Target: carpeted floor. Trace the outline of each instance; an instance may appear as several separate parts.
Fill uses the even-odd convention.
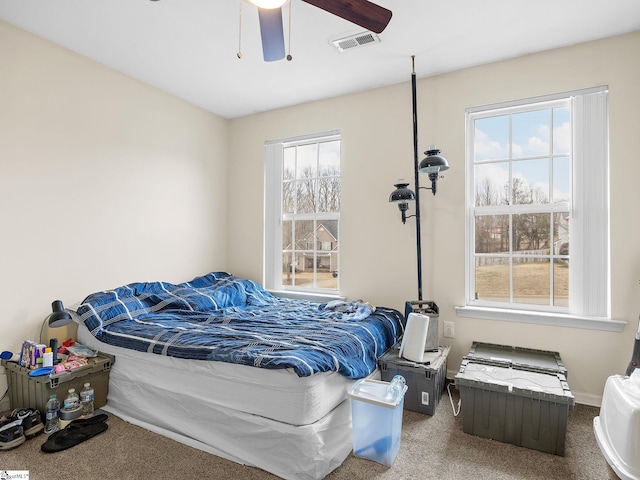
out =
[[[448,395],[445,391],[434,415],[430,416],[404,410],[401,447],[395,463],[389,468],[374,462],[350,455],[341,466],[327,476],[327,480],[416,479],[479,479],[496,480],[519,479],[543,480],[548,479],[603,480],[617,478],[606,462],[597,445],[593,432],[592,420],[600,412],[597,408],[579,405],[569,414],[564,457],[557,456],[463,433],[462,428],[462,415],[454,417]],[[125,422],[114,416],[109,416],[107,431],[66,451],[50,454],[42,453],[40,447],[46,438],[42,433],[14,449],[0,452],[0,473],[5,470],[29,470],[30,480],[48,480],[61,477],[67,480],[190,479],[234,479],[265,480],[279,478],[259,469],[240,465],[192,448]],[[454,388],[454,401],[457,402],[457,393]]]

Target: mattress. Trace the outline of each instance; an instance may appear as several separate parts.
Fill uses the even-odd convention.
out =
[[[148,383],[164,395],[175,395],[175,401],[179,404],[181,392],[189,392],[200,397],[208,404],[270,419],[292,425],[309,425],[323,418],[347,398],[346,391],[353,381],[336,372],[322,372],[306,377],[300,377],[291,369],[263,369],[244,365],[213,361],[185,359],[145,353],[103,343],[96,339],[83,324],[79,324],[77,336],[79,342],[95,350],[115,355],[116,361],[112,367],[108,404],[110,402],[116,378],[129,382],[133,385]]]
[[[78,325],[77,340],[90,348],[115,355],[116,359],[111,368],[107,404],[102,409],[126,421],[190,446],[241,464],[260,468],[288,480],[320,480],[343,463],[352,450],[351,419],[351,402],[346,396],[346,387],[354,382],[335,372],[326,372],[300,378],[292,371],[264,369],[220,362],[188,360],[143,353],[105,344],[94,338],[83,325]],[[369,378],[380,378],[377,369]]]
[[[164,282],[135,282],[116,288],[93,293],[86,297],[76,309],[77,315],[94,337],[103,343],[147,353],[184,359],[217,361],[267,369],[293,369],[299,377],[334,371],[354,380],[365,377],[376,369],[378,357],[397,341],[402,332],[402,315],[398,311],[383,307],[374,307],[361,301],[347,302],[338,300],[324,304],[305,300],[278,297],[266,292],[261,285],[251,280],[239,278],[225,272],[213,272],[179,284]]]

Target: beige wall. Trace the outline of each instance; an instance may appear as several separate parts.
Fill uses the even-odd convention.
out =
[[[263,169],[264,141],[338,129],[343,135],[342,263],[340,267],[344,295],[402,309],[404,300],[415,299],[415,233],[412,220],[402,226],[397,208],[386,201],[398,178],[412,179],[412,147],[410,61],[407,57],[407,83],[229,121],[222,119],[0,21],[0,271],[3,311],[0,321],[0,350],[13,350],[26,338],[35,338],[54,298],[71,305],[93,291],[139,280],[181,281],[211,270],[225,270],[262,281]],[[442,319],[455,321],[456,339],[445,341],[453,347],[448,367],[453,374],[473,340],[560,351],[569,370],[571,388],[581,402],[598,404],[607,375],[623,372],[630,357],[640,304],[639,295],[640,231],[633,208],[639,204],[638,126],[640,66],[636,60],[640,45],[640,32],[624,36],[418,80],[420,148],[436,142],[452,165],[434,198],[427,192],[422,196],[425,298],[437,300]],[[613,317],[630,322],[622,333],[530,325],[456,317],[454,307],[464,301],[464,111],[466,107],[606,84],[610,86],[612,277]],[[244,194],[227,203],[227,183]],[[419,55],[416,62],[429,62]]]
[[[223,119],[0,21],[0,266],[0,288],[2,304],[0,319],[0,350],[16,351],[24,339],[36,339],[54,298],[68,305],[81,300],[89,293],[135,281],[150,280],[184,281],[214,269],[226,269],[226,170],[228,121]],[[4,391],[4,377],[0,374],[0,393]]]
[[[570,387],[581,403],[599,404],[606,377],[624,371],[631,354],[640,304],[638,280],[640,276],[640,228],[634,210],[640,203],[638,145],[640,98],[636,92],[640,82],[640,32],[628,35],[542,53],[418,80],[418,120],[421,151],[436,142],[452,166],[439,183],[436,198],[428,192],[421,197],[425,299],[434,299],[441,308],[440,319],[455,321],[456,338],[442,341],[453,346],[448,365],[449,374],[454,374],[473,340],[559,351],[569,371]],[[463,318],[456,317],[454,307],[464,303],[464,282],[465,108],[474,106],[597,86],[610,85],[612,316],[630,324],[620,333]],[[413,155],[411,115],[410,60],[407,56],[407,83],[252,116],[230,121],[229,183],[242,187],[246,201],[230,207],[228,223],[229,270],[262,281],[263,170],[263,145],[265,141],[336,129],[341,130],[343,138],[342,167],[343,190],[341,220],[341,282],[343,293],[352,299],[362,298],[375,303],[402,309],[404,300],[416,298],[415,261],[415,231],[412,219],[403,227],[397,208],[387,201],[395,181],[402,177],[412,181]],[[418,56],[416,62],[429,62],[427,56]]]

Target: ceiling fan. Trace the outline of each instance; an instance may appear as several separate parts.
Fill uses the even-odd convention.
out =
[[[381,33],[387,26],[392,16],[391,11],[368,0],[301,0],[307,3],[362,27],[375,33]],[[282,6],[291,0],[248,0],[258,7],[263,52],[264,61],[275,61],[285,58],[285,46],[282,15]]]
[[[391,20],[392,15],[391,11],[368,0],[301,0],[305,2],[375,33],[381,33]],[[292,0],[247,0],[258,8],[264,61],[275,61],[285,58],[285,50],[284,33],[282,17],[282,6]]]

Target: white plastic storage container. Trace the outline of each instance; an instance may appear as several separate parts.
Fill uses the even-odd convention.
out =
[[[400,395],[393,398],[386,392],[390,382],[362,379],[353,384],[348,390],[348,396],[351,400],[352,414],[353,455],[377,462],[391,468],[399,451],[401,438],[404,395],[407,389],[406,384]]]
[[[594,417],[594,432],[599,446],[608,463],[622,480],[640,479],[640,454],[638,450],[640,442],[640,370],[636,370],[628,377],[617,375],[608,378],[606,383],[599,416]]]

